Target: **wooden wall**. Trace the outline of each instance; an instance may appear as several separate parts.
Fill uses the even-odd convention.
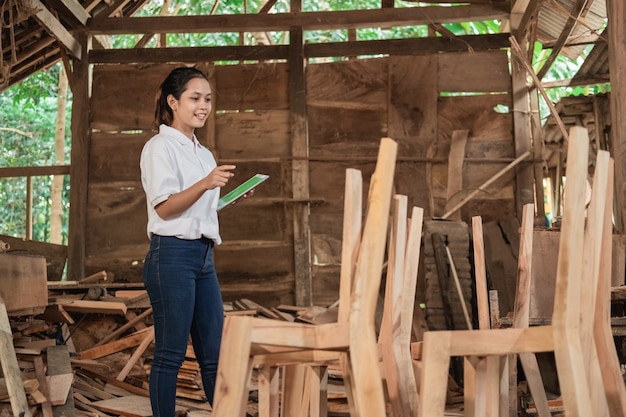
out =
[[[374,167],[380,137],[389,136],[400,143],[395,184],[396,192],[409,195],[409,204],[425,207],[427,219],[444,214],[450,141],[453,130],[469,129],[462,172],[463,191],[453,198],[459,200],[502,169],[514,156],[511,114],[494,111],[495,106],[511,106],[511,84],[506,51],[495,51],[352,60],[307,65],[306,71],[308,121],[313,302],[321,306],[337,300],[340,257],[344,174],[347,167],[362,169],[366,185]],[[266,305],[294,304],[293,204],[303,204],[291,198],[291,154],[287,63],[258,63],[216,66],[200,64],[213,81],[216,111],[208,126],[198,133],[199,139],[213,150],[220,163],[235,163],[239,181],[257,172],[269,174],[271,179],[259,187],[254,197],[219,215],[224,244],[216,248],[216,262],[225,300],[247,297]],[[145,201],[140,181],[139,156],[143,144],[155,133],[151,130],[155,92],[162,78],[176,65],[95,65],[91,105],[91,137],[87,221],[86,274],[107,268],[119,279],[138,282],[147,246]],[[488,192],[482,193],[462,209],[463,220],[479,214],[486,221],[504,219],[514,215],[513,175],[499,179]]]

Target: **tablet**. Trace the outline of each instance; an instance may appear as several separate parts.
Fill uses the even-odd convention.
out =
[[[257,186],[268,179],[270,176],[263,174],[257,174],[252,177],[225,195],[219,199],[218,203],[217,210],[218,211],[234,203]]]

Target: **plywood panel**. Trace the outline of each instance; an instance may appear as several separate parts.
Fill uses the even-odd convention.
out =
[[[216,110],[249,110],[288,109],[288,78],[287,63],[269,63],[267,64],[233,65],[215,66],[215,77],[216,83],[215,98]]]
[[[216,115],[216,146],[220,158],[245,158],[256,159],[272,157],[285,157],[290,155],[291,148],[289,132],[290,131],[288,110],[260,110],[251,112],[236,112],[220,113]]]
[[[512,92],[507,52],[503,49],[494,51],[487,51],[438,54],[438,88],[440,92]]]

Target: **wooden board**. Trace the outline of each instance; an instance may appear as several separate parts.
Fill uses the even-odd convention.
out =
[[[149,398],[141,396],[130,395],[120,397],[92,402],[91,405],[101,411],[117,415],[128,417],[148,417],[152,416],[152,412]]]
[[[68,347],[64,345],[60,345],[56,346],[51,346],[46,349],[47,367],[47,376],[66,375],[72,373],[72,368],[70,362],[70,357]],[[72,417],[75,415],[75,409],[71,386],[66,400],[64,404],[53,406],[53,413],[54,417],[63,417],[61,416]],[[51,386],[49,389],[53,389]]]
[[[507,52],[503,50],[477,51],[458,53],[438,54],[438,91],[443,92],[508,92],[512,91]]]
[[[151,128],[154,115],[154,98],[160,84],[168,73],[179,65],[173,64],[158,64],[154,65],[142,65],[140,71],[135,65],[95,65],[93,69],[92,93],[90,111],[91,127],[95,129],[121,131]],[[132,114],[128,110],[132,108]]]
[[[286,157],[290,155],[289,118],[289,110],[256,110],[252,112],[232,112],[220,113],[216,115],[216,147],[219,151],[219,158],[243,158],[258,159],[274,157]]]
[[[50,281],[59,281],[62,279],[67,257],[67,246],[12,237],[4,235],[0,235],[0,240],[10,245],[9,252],[18,252],[22,255],[26,254],[43,256],[46,260],[47,278]]]
[[[89,181],[90,185],[96,183],[125,182],[132,181],[137,182],[137,186],[141,189],[139,160],[142,149],[145,143],[156,133],[152,131],[146,131],[139,133],[127,134],[119,133],[95,132],[92,134],[90,151],[90,174]]]
[[[436,138],[437,122],[437,59],[435,55],[404,57],[394,57],[390,59],[389,75],[390,91],[389,116],[389,136],[398,140],[400,145],[406,142],[412,145],[411,150],[411,156],[425,156],[429,144]],[[403,155],[402,148],[399,148],[399,156]]]
[[[288,95],[287,84],[288,76],[287,65],[283,63],[272,63],[270,64],[244,65],[220,65],[215,67],[215,81],[214,102],[217,110],[245,110],[288,109]]]
[[[560,232],[556,231],[534,231],[533,262],[533,275],[531,283],[531,291],[530,314],[530,318],[543,318],[552,316],[554,300],[556,265],[557,257],[559,246]],[[624,260],[625,256],[624,247],[624,236],[614,235],[613,239],[612,262],[612,272],[611,274],[613,282],[623,282],[624,276]]]
[[[384,108],[387,97],[387,73],[388,59],[372,59],[370,60],[357,60],[334,62],[321,65],[308,65],[306,69],[307,97],[307,105],[314,106],[340,107],[338,103],[359,103],[363,105],[373,105]]]
[[[37,314],[43,312],[48,304],[48,298],[46,260],[43,256],[31,255],[27,255],[8,252],[10,253],[0,253],[0,295],[4,300],[7,310],[10,315],[30,314]]]

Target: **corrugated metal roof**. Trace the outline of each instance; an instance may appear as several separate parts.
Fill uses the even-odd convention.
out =
[[[566,26],[567,21],[571,17],[571,12],[578,0],[545,0],[540,8],[537,26],[537,38],[545,45],[552,45],[560,36]],[[597,40],[605,24],[607,16],[605,0],[588,0],[587,7],[574,27],[568,42],[568,44],[581,41],[591,43]],[[587,44],[580,45],[568,46],[564,47],[561,53],[572,60],[576,59],[583,51]]]

